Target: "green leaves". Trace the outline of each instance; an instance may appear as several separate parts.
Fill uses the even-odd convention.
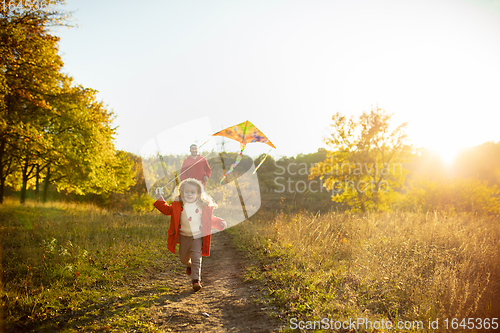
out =
[[[62,73],[63,63],[58,53],[57,37],[50,35],[47,27],[55,21],[51,19],[63,17],[57,12],[30,12],[7,16],[0,16],[0,178],[0,204],[3,199],[3,189],[6,184],[17,186],[21,184],[21,203],[25,198],[26,190],[34,179],[45,177],[46,187],[51,182],[56,184],[57,189],[80,194],[91,193],[121,192],[133,183],[131,164],[124,156],[122,152],[117,152],[114,146],[115,129],[111,127],[113,113],[107,110],[102,102],[97,100],[95,90],[73,84],[72,78]]]

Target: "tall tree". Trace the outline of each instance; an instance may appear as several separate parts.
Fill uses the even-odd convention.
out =
[[[45,187],[52,183],[59,190],[81,194],[91,193],[98,194],[113,192],[121,192],[129,187],[133,182],[132,162],[121,152],[116,150],[114,146],[114,136],[117,130],[112,127],[113,113],[107,110],[101,101],[97,101],[95,90],[72,85],[72,79],[66,76],[61,85],[61,93],[52,101],[53,112],[49,121],[49,125],[45,127],[45,134],[50,140],[50,150],[39,159],[39,170],[44,170]]]
[[[375,107],[369,112],[364,112],[357,120],[353,117],[349,118],[338,113],[333,116],[333,133],[323,139],[328,147],[326,160],[312,167],[310,178],[320,177],[325,187],[332,192],[332,200],[348,204],[350,208],[355,210],[388,209],[395,190],[402,187],[406,171],[401,164],[410,158],[412,149],[405,134],[406,122],[391,130],[390,122],[392,115],[388,114],[379,107]]]
[[[72,84],[72,79],[61,72],[63,64],[58,53],[58,38],[50,34],[48,27],[52,24],[61,24],[61,16],[58,12],[42,11],[10,12],[0,7],[0,116],[0,204],[3,200],[3,189],[10,176],[10,183],[20,182],[21,202],[25,201],[29,180],[34,179],[38,187],[40,179],[44,176],[45,194],[48,184],[55,183],[58,189],[79,193],[101,193],[122,191],[133,183],[131,164],[123,152],[117,151],[114,146],[114,136],[117,130],[112,127],[113,113],[107,110],[102,102],[96,100],[96,91]],[[62,1],[52,0],[49,3],[58,3]]]
[[[11,9],[13,1],[5,1],[0,9],[0,113],[1,117],[0,128],[0,203],[3,202],[3,193],[6,179],[14,171],[21,170],[24,190],[40,155],[46,153],[43,131],[43,125],[52,111],[49,99],[57,93],[63,64],[58,54],[57,42],[58,38],[51,35],[48,31],[48,25],[59,22],[61,15],[55,11],[31,10],[25,12]],[[61,1],[49,1],[56,4]],[[22,190],[22,202],[24,199]]]

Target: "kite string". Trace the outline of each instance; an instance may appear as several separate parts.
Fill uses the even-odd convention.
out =
[[[234,169],[240,162],[242,158],[242,154],[245,148],[246,144],[244,143],[240,143],[240,151],[236,160],[230,167],[230,169],[224,174],[219,183],[220,184],[222,184],[225,179],[226,179],[228,174],[232,172]],[[255,174],[260,167],[267,158],[269,154],[272,149],[271,148],[263,159],[255,169],[252,174]],[[160,189],[166,188],[174,181],[175,181],[175,178],[162,187],[158,187],[156,188],[156,192],[157,194]],[[189,170],[194,166],[202,160],[200,159],[195,163],[190,166],[190,167],[183,171],[179,174],[179,177],[183,174]],[[203,147],[209,140],[206,140],[199,148]],[[210,155],[210,153],[209,153],[204,156],[201,157],[206,158],[206,156]],[[159,192],[163,193],[163,189]]]
[[[235,162],[231,165],[229,170],[224,174],[219,183],[220,186],[226,178],[228,174],[232,172],[234,169],[240,162],[242,158],[242,154],[244,149],[245,149],[246,143],[241,142],[240,145],[240,152]]]
[[[269,155],[270,151],[271,153],[272,147],[266,154],[266,155],[261,161],[255,169],[252,174],[255,174],[260,167]]]

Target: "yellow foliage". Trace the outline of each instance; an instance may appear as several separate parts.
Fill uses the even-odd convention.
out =
[[[400,197],[399,208],[420,211],[447,210],[447,211],[468,212],[483,214],[491,214],[496,215],[500,214],[500,189],[496,186],[489,186],[487,182],[472,178],[466,179],[459,178],[451,179],[440,178],[437,180],[430,180],[426,178],[416,178],[410,182],[409,191],[404,195]]]

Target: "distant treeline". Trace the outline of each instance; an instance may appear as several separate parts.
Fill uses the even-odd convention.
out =
[[[396,189],[396,194],[389,210],[429,211],[436,210],[467,211],[494,214],[500,214],[500,143],[488,142],[466,149],[460,154],[452,165],[445,165],[438,156],[426,149],[418,149],[406,163],[387,165],[387,172],[396,173],[403,172],[405,177],[402,185]],[[327,151],[319,148],[318,152],[310,154],[300,154],[294,157],[286,157],[276,160],[269,156],[258,171],[264,207],[280,207],[281,198],[288,203],[287,207],[314,211],[334,209],[343,210],[351,209],[347,203],[332,201],[332,196],[338,196],[342,188],[328,190],[324,187],[324,179],[310,178],[312,166],[327,159]],[[331,171],[345,174],[359,172],[366,172],[366,168],[377,166],[353,166],[348,169],[348,164],[340,164]],[[379,166],[379,173],[383,172],[383,166]]]
[[[445,166],[439,157],[423,149],[418,150],[410,161],[402,164],[402,169],[407,171],[404,184],[397,191],[398,196],[391,208],[403,210],[439,210],[472,211],[497,214],[500,198],[498,191],[500,184],[500,143],[488,142],[466,150],[460,155],[452,166]],[[292,157],[284,157],[276,160],[269,155],[257,172],[261,195],[262,209],[277,210],[283,208],[290,210],[328,211],[333,208],[341,211],[352,209],[345,203],[332,201],[337,192],[325,189],[322,179],[310,178],[312,166],[326,159],[327,151],[321,147],[316,153],[302,154]],[[148,210],[153,200],[152,195],[148,195],[142,167],[142,158],[131,153],[126,153],[126,161],[132,166],[129,170],[133,177],[131,184],[126,191],[108,191],[101,193],[74,194],[65,190],[57,192],[57,184],[50,184],[48,194],[50,199],[94,202],[100,205],[123,210]],[[235,170],[236,177],[248,169],[250,163],[258,164],[265,155],[261,155],[253,161],[246,156]],[[171,165],[179,169],[187,155],[165,155],[164,159]],[[221,170],[214,168],[214,172],[207,186],[217,186],[222,174]],[[36,183],[30,180],[28,196],[35,198]],[[236,159],[237,153],[227,154],[226,164],[230,165]],[[14,195],[15,187],[9,186],[8,192]],[[349,172],[354,173],[357,170],[353,167]],[[164,178],[165,183],[173,179]],[[343,172],[349,171],[345,165]],[[397,173],[400,166],[395,166]],[[379,172],[383,170],[381,166]]]

